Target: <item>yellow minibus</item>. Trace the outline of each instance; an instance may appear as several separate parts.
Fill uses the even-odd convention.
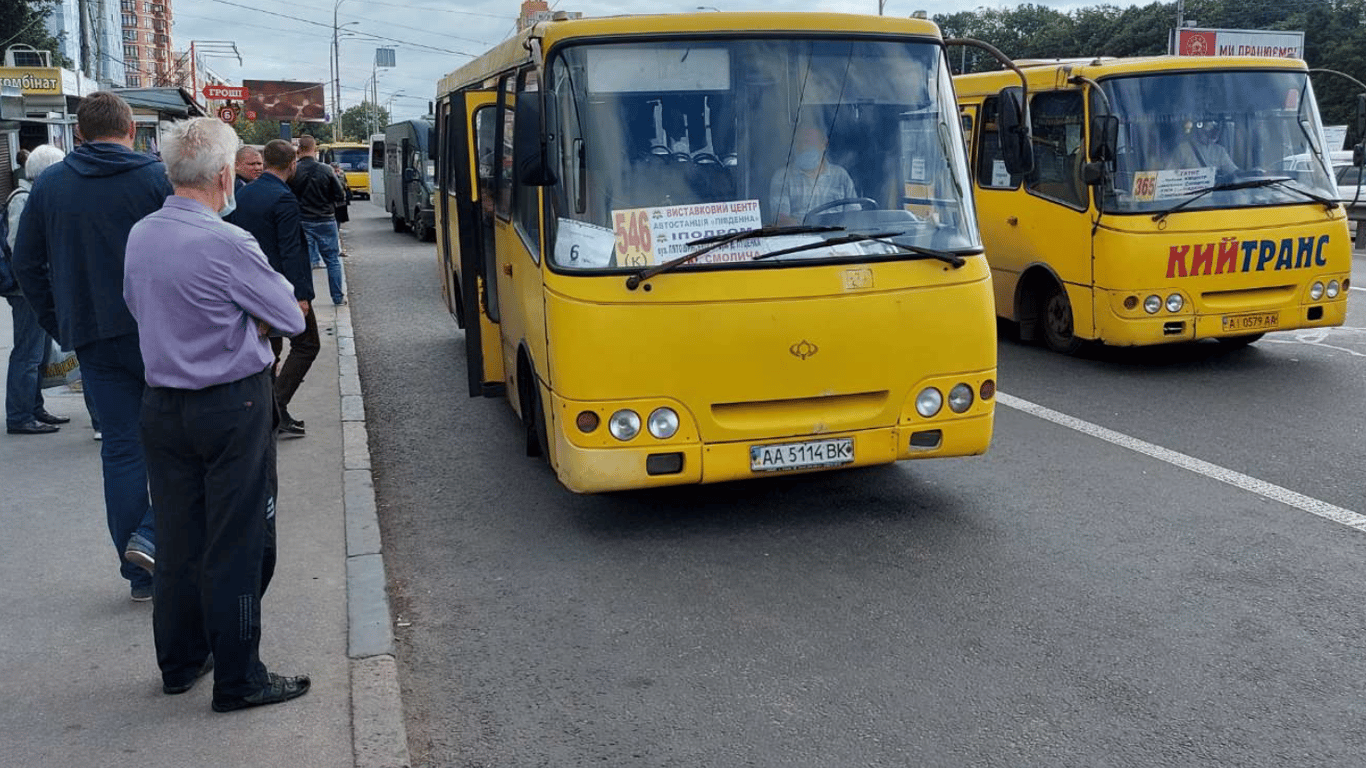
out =
[[[1070,354],[1089,341],[1121,346],[1151,345],[1211,338],[1232,346],[1248,345],[1269,331],[1342,325],[1349,291],[1352,246],[1307,69],[1303,62],[1276,57],[1165,57],[1016,62],[1019,70],[969,74],[954,78],[964,125],[971,125],[970,152],[980,227],[991,266],[997,315],[1015,324],[1021,337]],[[1020,91],[1022,73],[1028,101],[1026,121],[1035,155],[1032,171],[1013,175],[1004,166],[995,125],[1004,87]]]
[[[949,68],[939,30],[927,21],[830,14],[702,13],[542,21],[440,80],[437,93],[437,253],[445,303],[463,329],[471,396],[506,396],[523,424],[528,455],[545,455],[562,484],[577,493],[724,481],[986,452],[993,429],[996,358],[990,276],[979,237]],[[933,186],[938,196],[909,201],[905,191],[911,181]]]
[[[370,199],[370,147],[366,144],[349,142],[319,145],[319,159],[326,164],[336,163],[340,165],[346,179],[346,186],[353,197],[361,199]]]

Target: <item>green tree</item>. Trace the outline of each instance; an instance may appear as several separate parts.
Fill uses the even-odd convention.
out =
[[[377,108],[372,102],[362,101],[361,103],[343,111],[341,115],[341,130],[342,140],[366,143],[370,134],[382,132],[389,121],[389,113],[382,107]]]
[[[280,138],[280,121],[266,119],[248,120],[240,110],[233,126],[241,141],[245,144],[262,145],[273,139]],[[332,139],[332,127],[330,123],[308,122],[291,122],[290,127],[290,137],[296,139],[303,135],[315,136],[319,143],[330,143]]]
[[[57,40],[49,33],[44,22],[58,5],[58,0],[0,0],[0,41],[4,41],[0,50],[19,44],[29,45],[36,49],[51,52],[53,65],[71,68],[73,63],[61,54]]]

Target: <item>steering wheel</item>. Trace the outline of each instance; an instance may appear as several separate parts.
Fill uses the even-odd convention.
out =
[[[859,197],[857,198],[847,198],[839,199],[822,204],[808,211],[803,218],[804,222],[809,220],[811,216],[821,213],[830,209],[847,205],[858,205],[861,210],[875,210],[879,207],[879,203],[873,199],[865,197]]]

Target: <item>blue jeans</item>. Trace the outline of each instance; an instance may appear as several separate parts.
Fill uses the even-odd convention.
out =
[[[107,524],[121,564],[120,572],[134,587],[151,585],[153,579],[144,569],[123,560],[123,553],[130,537],[135,531],[154,545],[153,518],[144,453],[139,426],[139,419],[145,386],[144,369],[137,333],[93,342],[77,349],[84,385],[90,394],[100,419],[103,437],[101,447]]]
[[[326,267],[329,289],[333,303],[338,305],[344,298],[340,257],[340,250],[336,220],[316,221],[303,220],[301,224],[309,244],[310,260],[316,254],[320,256]]]
[[[37,316],[24,296],[6,296],[11,308],[13,321],[13,346],[9,355],[5,401],[7,426],[14,427],[28,423],[36,418],[36,413],[43,408],[44,402],[41,393],[40,367],[47,357],[50,346],[48,335],[39,325]]]

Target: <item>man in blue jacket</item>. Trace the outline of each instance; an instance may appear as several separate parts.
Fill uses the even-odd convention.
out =
[[[76,350],[84,382],[101,417],[104,490],[108,528],[121,559],[121,574],[130,584],[133,601],[151,600],[155,541],[144,454],[139,431],[139,413],[145,382],[137,325],[123,298],[125,248],[130,230],[137,221],[160,208],[173,191],[162,162],[133,150],[134,126],[130,106],[111,92],[95,92],[84,99],[77,110],[77,129],[85,142],[35,180],[15,242],[13,259],[17,280],[37,315],[40,326],[67,348]]]
[[[288,411],[288,404],[319,353],[320,341],[316,318],[311,306],[315,296],[308,255],[301,223],[299,203],[287,183],[296,167],[296,151],[290,142],[277,139],[266,144],[263,151],[265,170],[252,182],[237,189],[237,208],[226,220],[252,233],[272,267],[290,282],[306,321],[303,332],[290,338],[290,351],[273,384],[280,415],[279,433],[283,436],[304,436],[304,422],[294,418]],[[283,346],[281,338],[271,337],[271,342],[277,363]]]

